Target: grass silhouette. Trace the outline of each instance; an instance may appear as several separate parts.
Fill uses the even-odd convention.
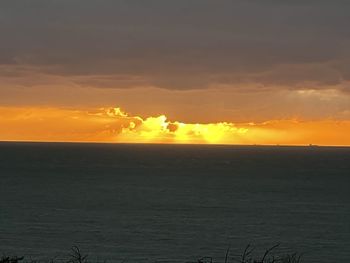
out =
[[[301,263],[302,254],[298,253],[286,254],[280,254],[276,252],[276,248],[278,248],[280,244],[275,245],[265,250],[263,254],[259,256],[253,254],[255,248],[248,243],[241,255],[231,255],[229,247],[226,251],[225,258],[223,263],[286,263]],[[39,261],[31,259],[27,261],[22,255],[21,257],[15,256],[7,256],[3,255],[0,259],[0,263],[101,263],[94,261],[89,261],[87,254],[82,253],[78,246],[73,246],[66,260],[57,260]],[[221,263],[214,261],[212,257],[202,257],[195,261],[187,262],[185,263]],[[122,263],[127,263],[126,261],[122,261]]]

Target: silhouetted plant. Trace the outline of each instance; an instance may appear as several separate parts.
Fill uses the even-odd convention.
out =
[[[242,254],[230,256],[230,246],[226,251],[224,263],[231,263],[235,262],[240,263],[301,263],[301,254],[296,253],[290,254],[280,255],[272,252],[279,247],[279,243],[266,250],[261,257],[254,257],[252,252],[256,249],[249,243],[245,248]],[[78,246],[73,246],[69,255],[69,260],[60,260],[58,263],[89,263],[87,259],[88,255],[82,253]],[[36,261],[31,259],[28,261],[19,262],[25,258],[23,257],[16,257],[2,256],[0,259],[0,263],[39,263],[44,261]],[[194,262],[187,262],[190,263],[212,263],[214,262],[212,257],[203,257]],[[45,262],[49,263],[56,263],[58,262],[53,259]],[[98,261],[93,263],[99,263]],[[124,263],[124,259],[122,263]],[[105,261],[102,263],[106,263]]]
[[[75,246],[74,245],[71,249],[70,259],[69,259],[67,263],[88,263],[87,258],[88,255],[83,255],[80,250],[79,247]]]
[[[0,263],[17,263],[25,258],[23,257],[10,257],[4,256],[0,259]]]
[[[242,254],[238,255],[234,255],[233,257],[230,257],[230,248],[227,249],[225,256],[224,263],[238,262],[239,263],[301,263],[301,254],[295,253],[294,254],[278,255],[271,253],[281,244],[277,244],[266,250],[263,255],[259,258],[253,256],[253,251],[256,249],[249,244],[245,248]],[[212,257],[204,257],[197,260],[197,262],[189,262],[192,263],[213,263]]]
[[[265,251],[263,255],[260,259],[254,258],[252,254],[253,254],[254,248],[249,244],[248,244],[241,255],[235,258],[233,258],[234,261],[240,263],[300,263],[301,261],[301,254],[296,253],[289,255],[290,254],[279,256],[281,255],[278,255],[272,254],[272,251],[276,249],[281,244],[277,244],[266,250]],[[225,258],[225,263],[227,263],[227,261]]]

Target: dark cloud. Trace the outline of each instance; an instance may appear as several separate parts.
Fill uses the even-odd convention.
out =
[[[350,1],[328,0],[309,1],[247,0],[234,1],[188,0],[179,1],[163,0],[107,0],[70,0],[34,1],[6,0],[0,2],[0,64],[8,66],[23,66],[36,68],[42,74],[70,77],[80,85],[123,88],[148,85],[172,89],[183,89],[204,88],[218,83],[223,84],[238,85],[242,83],[255,83],[265,85],[282,85],[294,87],[306,83],[313,83],[320,86],[337,84],[349,79],[350,65]]]

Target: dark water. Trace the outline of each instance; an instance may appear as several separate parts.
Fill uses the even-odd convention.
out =
[[[305,253],[304,262],[350,262],[350,148],[297,147],[237,147],[215,146],[125,145],[0,143],[0,253],[12,253],[40,258],[67,255],[71,246],[76,244],[93,259],[133,262],[151,262],[164,260],[183,262],[196,259],[201,256],[211,256],[220,261],[224,257],[226,248],[230,245],[232,253],[241,253],[247,243],[251,243],[262,249],[281,242],[281,251],[288,249]]]

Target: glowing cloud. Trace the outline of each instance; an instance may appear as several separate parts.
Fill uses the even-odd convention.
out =
[[[327,145],[350,145],[350,121],[342,121],[328,120],[318,121],[278,120],[261,123],[245,123],[237,124],[225,122],[201,124],[195,123],[186,123],[168,120],[165,115],[143,118],[139,116],[132,116],[118,108],[102,108],[94,110],[78,110],[55,108],[25,108],[4,107],[0,109],[0,140],[21,141],[49,141],[104,142],[151,143],[189,143],[212,144],[275,144],[298,145],[312,144]]]

